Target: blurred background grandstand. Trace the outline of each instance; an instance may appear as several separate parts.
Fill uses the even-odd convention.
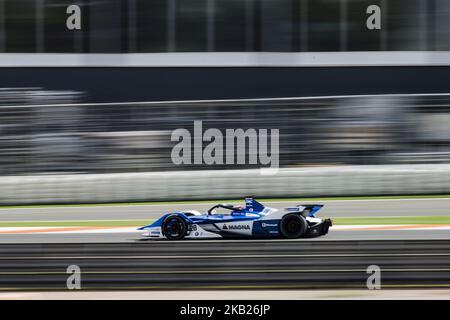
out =
[[[450,58],[444,52],[450,48],[450,3],[446,0],[221,0],[126,0],[120,1],[0,0],[0,176],[111,173],[160,172],[179,170],[252,169],[251,165],[175,166],[169,157],[174,143],[170,141],[171,132],[178,128],[192,129],[194,120],[203,120],[203,128],[269,128],[280,129],[280,164],[282,168],[300,168],[322,166],[443,164],[450,163],[450,97],[448,91]],[[82,30],[66,29],[66,7],[75,3],[82,8]],[[366,29],[367,7],[376,4],[382,9],[382,30]],[[316,68],[309,68],[301,61],[302,54],[311,54],[309,62],[322,57]],[[138,63],[130,67],[128,57],[138,55]],[[212,59],[209,66],[203,65],[206,52]],[[354,65],[355,56],[364,66]],[[403,66],[409,61],[413,61],[413,66]],[[314,53],[330,53],[324,57]]]
[[[159,103],[77,104],[69,103],[83,96],[75,92],[52,92],[35,89],[31,90],[15,89],[2,91],[0,113],[0,175],[47,173],[92,173],[158,171],[186,169],[222,169],[251,168],[251,165],[174,165],[170,157],[175,142],[171,142],[171,132],[178,128],[185,128],[193,132],[194,120],[203,120],[203,130],[218,128],[224,132],[228,128],[280,128],[280,164],[284,167],[334,165],[445,163],[450,161],[450,95],[421,95],[333,97],[224,101]]]

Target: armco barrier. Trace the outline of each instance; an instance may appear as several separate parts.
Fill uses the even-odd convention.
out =
[[[204,171],[153,172],[141,173],[101,174],[15,176],[0,177],[0,204],[89,203],[174,200],[239,198],[251,194],[261,197],[286,197],[391,195],[450,194],[450,165],[397,165],[288,168],[280,169],[276,175],[260,175],[260,170],[226,170]]]

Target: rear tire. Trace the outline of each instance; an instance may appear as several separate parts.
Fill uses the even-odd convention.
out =
[[[287,214],[281,219],[280,226],[280,233],[284,238],[293,239],[302,237],[306,233],[307,229],[307,222],[305,218],[301,215],[297,214]]]
[[[173,214],[174,215],[169,215],[164,221],[162,225],[162,232],[164,236],[166,236],[167,239],[172,240],[182,240],[185,236],[187,233],[187,224],[183,218],[177,215]]]

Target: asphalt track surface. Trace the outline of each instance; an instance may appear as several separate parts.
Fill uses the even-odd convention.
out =
[[[381,241],[318,241],[278,240],[229,240],[225,241],[210,240],[206,241],[154,241],[148,242],[97,244],[0,244],[0,291],[29,290],[33,291],[50,290],[67,290],[66,283],[69,276],[66,272],[68,265],[78,265],[81,270],[81,290],[115,290],[218,289],[279,289],[366,288],[368,266],[375,265],[381,267],[381,288],[450,288],[450,240],[420,241],[413,240]]]
[[[189,204],[156,204],[92,206],[48,206],[32,208],[21,207],[0,209],[0,221],[20,221],[41,220],[45,221],[62,220],[102,220],[131,219],[150,220],[158,218],[164,213],[190,209],[204,212],[217,203]],[[263,202],[266,206],[281,208],[304,203],[322,203],[326,205],[318,214],[323,217],[355,217],[388,216],[450,216],[450,198],[434,198],[432,199],[389,199],[361,200],[291,201],[281,201]]]
[[[139,232],[127,233],[60,234],[0,234],[0,291],[21,291],[66,290],[67,270],[68,265],[78,265],[81,269],[82,290],[104,290],[241,289],[321,289],[366,288],[368,265],[379,265],[382,273],[382,287],[387,288],[418,288],[433,289],[450,288],[450,232],[446,230],[383,230],[345,231],[332,229],[326,237],[294,240],[252,240],[248,239],[222,240],[163,241],[142,239]],[[6,208],[0,210],[0,221],[54,220],[78,220],[153,219],[165,212],[190,208],[203,211],[213,204],[177,205],[153,205],[56,207],[26,208]],[[380,200],[318,201],[326,205],[322,212],[322,217],[354,216],[449,215],[450,199],[415,199],[411,200]],[[283,201],[265,203],[274,207],[285,207],[296,203]]]
[[[166,212],[189,209],[205,211],[215,204],[214,202],[197,204],[156,204],[92,206],[54,206],[31,208],[21,207],[0,209],[0,221],[35,221],[90,220],[125,220],[129,219],[152,220],[157,218]],[[366,217],[389,216],[450,216],[450,198],[435,198],[433,199],[395,199],[306,201],[309,203],[318,202],[326,205],[318,214],[322,217]],[[0,234],[0,243],[50,243],[125,242],[135,243],[141,239],[140,232],[128,233],[52,234]],[[339,231],[332,228],[328,236],[315,239],[299,240],[303,241],[348,240],[411,240],[450,239],[450,232],[446,230],[389,230]],[[263,202],[268,206],[279,208],[295,205],[305,201],[272,201],[273,202]]]
[[[142,242],[150,246],[155,242],[169,242],[166,240],[156,240],[145,238],[141,236],[141,231],[126,233],[94,233],[84,234],[80,233],[74,234],[67,233],[43,234],[0,234],[0,244],[9,244],[20,243],[24,244],[43,243],[63,243],[72,244],[95,243],[99,244],[104,243],[133,243]],[[383,240],[450,240],[450,230],[366,230],[362,231],[358,230],[345,231],[335,230],[331,228],[329,233],[325,236],[316,238],[299,239],[298,242],[315,242],[332,241]],[[199,243],[210,240],[182,240],[191,243]],[[230,240],[220,239],[215,241],[226,242]],[[242,239],[242,242],[254,241],[249,239]],[[283,241],[283,240],[273,239],[269,241]]]

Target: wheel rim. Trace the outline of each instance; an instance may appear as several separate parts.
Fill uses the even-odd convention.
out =
[[[293,217],[287,220],[285,225],[286,227],[287,232],[290,234],[294,234],[298,233],[301,229],[301,226],[297,219],[296,219]]]
[[[305,225],[303,224],[301,219],[305,219],[301,216],[291,215],[290,216],[286,216],[282,219],[280,227],[280,231],[283,236],[287,238],[297,238],[303,235],[306,230],[305,229]]]
[[[183,224],[177,219],[175,217],[167,222],[164,229],[165,233],[168,237],[179,237],[182,233],[183,235],[184,228]]]

